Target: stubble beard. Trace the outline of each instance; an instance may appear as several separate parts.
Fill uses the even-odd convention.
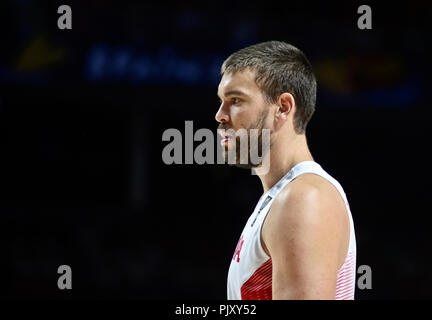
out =
[[[241,142],[241,136],[236,135],[235,140],[235,162],[233,163],[229,161],[229,156],[230,150],[228,149],[228,145],[224,145],[223,152],[224,161],[230,165],[234,165],[236,167],[246,169],[250,169],[259,168],[262,164],[264,158],[270,150],[271,144],[271,132],[269,141],[264,141],[265,145],[263,145],[263,129],[268,130],[270,129],[264,128],[266,118],[269,112],[267,107],[258,117],[257,121],[252,125],[246,129],[247,133],[247,162],[241,161],[241,153],[243,152]],[[258,163],[254,163],[251,158],[252,150],[262,159]],[[222,124],[218,125],[218,129],[227,130],[226,126]],[[252,134],[257,135],[257,137],[252,139]],[[252,129],[256,129],[256,131],[251,133]]]

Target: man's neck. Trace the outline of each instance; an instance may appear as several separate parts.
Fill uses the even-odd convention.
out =
[[[271,147],[269,153],[270,158],[269,160],[270,166],[267,173],[259,176],[263,186],[263,193],[267,192],[272,187],[292,168],[297,164],[303,161],[312,161],[314,160],[309,150],[305,135],[297,135],[288,141],[283,141],[275,142]]]

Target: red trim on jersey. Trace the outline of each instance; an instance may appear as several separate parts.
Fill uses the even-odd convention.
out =
[[[241,290],[241,294],[242,300],[272,300],[272,261],[270,257],[264,264],[260,266],[248,280],[242,285]]]
[[[265,263],[261,265],[247,281],[241,286],[241,300],[272,300],[272,261],[270,257]],[[336,292],[335,300],[354,299],[354,289],[355,283],[353,279],[355,279],[354,260],[352,252],[347,258],[344,264],[339,271],[337,279]]]

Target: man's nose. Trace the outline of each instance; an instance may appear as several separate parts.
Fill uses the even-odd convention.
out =
[[[229,116],[224,103],[222,103],[218,111],[215,116],[216,121],[220,123],[227,122],[229,121]]]

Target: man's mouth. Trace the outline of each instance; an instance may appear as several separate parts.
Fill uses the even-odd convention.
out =
[[[222,140],[223,141],[231,139],[231,137],[228,133],[221,131],[223,132],[219,132],[220,135]]]
[[[226,145],[228,144],[230,139],[232,139],[228,136],[222,136],[221,145]]]

